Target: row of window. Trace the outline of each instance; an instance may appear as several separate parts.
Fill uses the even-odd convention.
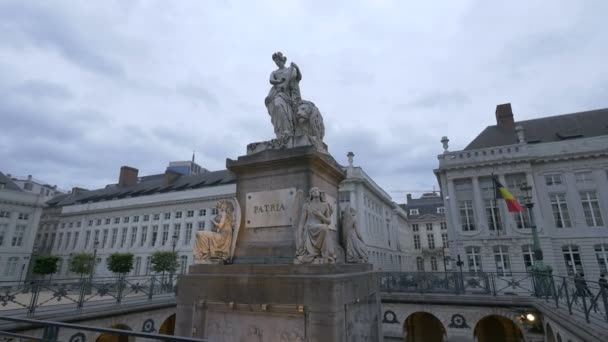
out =
[[[85,250],[91,247],[96,248],[106,249],[138,247],[157,247],[166,245],[174,240],[177,245],[181,241],[181,243],[186,246],[190,245],[193,234],[193,222],[186,222],[183,226],[185,228],[182,236],[182,223],[177,223],[173,224],[173,229],[170,236],[170,224],[146,226],[137,226],[127,227],[98,230],[87,230],[85,233],[84,247]],[[50,250],[54,247],[58,250],[74,250],[77,248],[80,232],[76,231],[74,232],[60,232],[56,235],[47,233],[38,236],[38,241],[41,241],[41,248],[45,249],[50,242]],[[197,225],[198,230],[205,230],[205,221],[199,221]]]
[[[381,266],[388,264],[390,269],[396,269],[391,265],[398,264],[397,270],[401,270],[402,260],[401,255],[397,255],[393,256],[392,254],[388,254],[383,252],[370,251],[370,262],[380,268],[384,268]]]
[[[583,171],[574,173],[575,177],[575,181],[578,183],[590,183],[594,180],[592,171]],[[564,184],[561,174],[551,174],[545,176],[545,184],[548,186],[553,186],[560,185]],[[607,173],[608,176],[608,170]]]
[[[414,216],[420,215],[419,214],[419,209],[413,208],[411,209],[409,209],[409,215]],[[436,209],[436,213],[439,214],[444,214],[445,212],[445,207],[437,207]]]
[[[587,226],[592,227],[600,227],[605,225],[596,191],[579,191],[580,200]],[[572,227],[568,205],[565,193],[549,193],[549,198],[555,224],[558,228]],[[484,208],[489,230],[499,232],[504,230],[504,223],[501,217],[501,210],[496,199],[486,199]],[[462,231],[476,231],[477,228],[472,200],[460,200],[459,204],[460,222]],[[528,211],[518,212],[512,214],[518,228],[531,228],[531,220]],[[523,204],[523,198],[519,197],[518,200]]]
[[[416,260],[416,265],[417,271],[425,271],[425,267],[424,260],[422,257],[417,257]],[[431,271],[438,271],[439,269],[438,265],[438,261],[436,257],[432,256],[431,258],[430,256],[430,261]],[[446,256],[444,260],[443,259],[444,265],[444,269],[447,270],[451,270],[451,258]]]
[[[154,221],[158,221],[162,218],[160,212],[155,214],[147,214],[143,215],[108,218],[100,218],[88,220],[88,226],[95,226],[115,224],[126,223],[136,223],[141,221],[145,222]],[[191,218],[195,216],[195,210],[168,212],[163,214],[163,220],[169,220],[172,218],[179,219],[184,217]],[[61,228],[72,228],[74,227],[79,228],[82,224],[80,220],[75,222],[67,222],[61,223]],[[207,209],[200,209],[198,212],[198,216],[207,216]],[[217,215],[217,208],[211,208],[211,215]],[[44,228],[49,228],[45,226]]]
[[[17,224],[13,233],[9,241],[8,232],[8,224],[0,224],[0,247],[5,246],[18,247],[22,246],[24,241],[24,237],[27,226],[21,224]]]
[[[12,214],[12,212],[5,210],[0,210],[0,218],[11,218]],[[19,213],[15,212],[18,216],[18,220],[28,220],[29,218],[29,214],[27,213]]]
[[[430,249],[434,249],[436,248],[435,239],[435,235],[433,234],[427,234],[427,247]],[[442,248],[448,248],[449,246],[449,238],[447,233],[441,233]],[[414,236],[413,234],[414,249],[419,250],[421,249],[421,242],[420,235],[416,234]]]
[[[425,223],[426,232],[427,231],[433,231],[433,228],[434,226],[432,222],[428,223]],[[412,223],[412,231],[414,232],[418,232],[419,230],[419,225],[418,223],[414,223],[413,225]],[[443,230],[447,230],[447,224],[445,221],[441,221],[440,224],[440,229]]]
[[[577,273],[584,272],[579,250],[579,247],[575,245],[567,245],[562,247],[562,252],[565,265],[568,275],[573,275]],[[507,275],[511,273],[511,264],[508,246],[494,246],[493,251],[496,268],[496,272],[500,275]],[[479,272],[483,270],[482,265],[482,260],[480,252],[480,247],[473,246],[465,247],[468,269],[471,272]],[[594,250],[599,271],[604,273],[608,272],[608,244],[599,244],[594,246]],[[525,245],[521,247],[521,252],[526,270],[534,264],[534,253],[531,245]]]

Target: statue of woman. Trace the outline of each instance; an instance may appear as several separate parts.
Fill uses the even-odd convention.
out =
[[[318,263],[335,263],[336,257],[333,242],[329,235],[329,227],[331,223],[331,216],[333,211],[330,204],[322,200],[321,193],[317,187],[312,187],[309,192],[309,199],[302,207],[300,218],[296,232],[296,243],[297,241],[295,263],[301,264]]]
[[[342,216],[342,226],[346,236],[345,242],[346,252],[346,261],[350,263],[368,263],[368,253],[356,220],[356,210],[348,205]]]
[[[294,113],[297,111],[297,107],[301,99],[299,84],[302,76],[298,66],[292,62],[289,67],[284,67],[287,59],[281,52],[277,52],[271,56],[278,68],[270,74],[270,83],[272,86],[265,100],[265,104],[268,110],[277,138],[294,135],[295,119]]]
[[[231,203],[225,200],[219,202],[217,207],[219,212],[217,216],[211,221],[215,231],[199,231],[196,233],[195,248],[194,250],[195,258],[200,260],[207,259],[219,259],[226,260],[230,258],[230,254],[232,238],[233,214],[233,209]]]

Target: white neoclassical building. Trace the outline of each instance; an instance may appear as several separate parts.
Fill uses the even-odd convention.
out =
[[[16,282],[24,280],[27,276],[31,266],[31,256],[36,240],[36,234],[45,201],[59,193],[56,188],[35,180],[31,176],[25,177],[14,177],[9,174],[6,175],[0,172],[0,282]]]
[[[488,126],[463,150],[449,151],[447,138],[442,139],[445,151],[438,156],[439,167],[434,171],[440,182],[444,201],[449,233],[453,242],[451,249],[452,256],[460,256],[464,262],[464,271],[490,271],[505,274],[524,271],[535,262],[532,250],[531,221],[527,213],[509,213],[503,200],[495,200],[492,178],[494,174],[522,203],[526,194],[519,189],[523,183],[532,186],[533,219],[538,229],[545,262],[552,266],[555,274],[571,274],[583,272],[587,280],[597,280],[600,273],[608,270],[608,109],[597,110],[515,122],[510,104],[502,104],[496,108],[496,125]]]

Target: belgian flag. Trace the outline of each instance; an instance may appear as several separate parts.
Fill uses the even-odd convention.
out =
[[[522,206],[508,189],[501,184],[496,177],[493,177],[495,188],[496,198],[501,198],[505,200],[507,207],[509,212],[521,212],[525,209]]]

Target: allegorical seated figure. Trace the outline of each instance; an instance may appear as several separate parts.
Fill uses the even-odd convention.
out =
[[[344,211],[342,217],[342,225],[346,238],[346,261],[349,263],[368,263],[368,254],[367,249],[358,226],[358,223],[356,217],[356,210],[348,205]]]
[[[335,263],[336,259],[334,243],[329,235],[329,229],[331,222],[331,217],[333,210],[330,204],[324,201],[318,187],[310,188],[308,200],[303,204],[296,232],[296,249],[295,264],[308,264],[313,263],[317,264],[330,263]]]
[[[212,221],[212,231],[198,231],[196,234],[194,254],[195,259],[201,260],[208,259],[217,259],[228,260],[230,257],[232,238],[232,231],[234,216],[234,209],[231,203],[226,200],[222,200],[217,204],[218,214]]]

